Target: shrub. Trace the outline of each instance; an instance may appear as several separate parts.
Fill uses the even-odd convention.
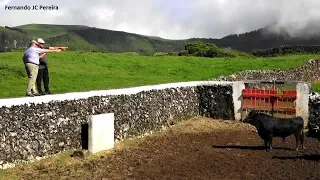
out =
[[[178,55],[180,56],[184,56],[189,55],[201,57],[228,57],[245,56],[249,56],[249,55],[243,52],[239,52],[234,50],[228,49],[223,49],[214,44],[200,42],[196,42],[194,43],[190,43],[186,44],[185,49],[185,50],[180,51]]]

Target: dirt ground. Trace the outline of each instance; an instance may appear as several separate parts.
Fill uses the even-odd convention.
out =
[[[68,153],[37,162],[32,164],[26,165],[1,172],[1,178],[6,179],[16,178],[21,179],[140,179],[257,179],[320,179],[320,142],[314,139],[306,138],[305,144],[306,150],[298,152],[294,150],[295,144],[294,136],[289,136],[284,144],[281,138],[274,138],[274,151],[270,152],[266,152],[263,148],[263,142],[259,137],[254,128],[250,125],[239,122],[215,120],[204,118],[194,118],[187,121],[180,123],[169,128],[163,132],[154,134],[140,139],[128,140],[117,144],[114,150],[93,155],[86,155],[85,159],[71,157]]]

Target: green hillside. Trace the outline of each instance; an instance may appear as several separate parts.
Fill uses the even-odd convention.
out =
[[[70,48],[67,50],[71,51],[73,50],[84,51],[99,51],[99,50],[95,45],[91,44],[87,41],[81,37],[73,33],[68,33],[56,37],[50,38],[46,40],[47,46],[67,46]]]
[[[19,26],[15,27],[18,28],[22,30],[28,34],[32,39],[35,39],[40,37],[44,39],[46,39],[54,37],[63,35],[67,33],[68,31],[73,30],[80,29],[84,29],[88,28],[87,26],[69,25],[58,25],[40,24],[28,24],[26,25]]]
[[[119,31],[115,31],[85,26],[71,25],[61,25],[39,24],[28,24],[19,26],[3,28],[0,32],[6,34],[11,33],[20,34],[25,38],[21,43],[25,45],[29,43],[31,39],[35,39],[39,37],[43,38],[47,42],[54,46],[59,45],[66,45],[70,47],[70,50],[93,51],[123,52],[136,52],[141,54],[148,55],[158,52],[178,52],[184,49],[185,45],[191,42],[200,41],[208,43],[221,44],[225,47],[230,47],[229,42],[232,42],[228,39],[227,44],[223,43],[220,39],[196,38],[181,40],[174,40],[164,39],[160,37],[142,35]],[[5,38],[1,38],[0,41],[0,48],[4,47],[3,43]],[[8,40],[12,42],[12,39]],[[22,47],[17,49],[23,49]],[[243,42],[241,46],[243,46]]]
[[[89,28],[85,29],[72,30],[72,32],[76,34],[80,37],[84,39],[91,44],[95,45],[99,49],[104,51],[115,52],[137,52],[143,54],[153,54],[156,52],[167,52],[178,51],[183,49],[186,41],[167,40],[159,38],[144,36],[136,34],[123,32],[119,31],[114,31],[102,29],[94,28]]]
[[[84,26],[70,25],[59,25],[37,24],[27,24],[22,26],[2,28],[0,31],[7,35],[8,33],[15,34],[19,33],[24,36],[23,44],[24,44],[23,48],[16,48],[19,49],[24,49],[31,39],[42,38],[51,46],[56,46],[60,45],[69,46],[69,50],[92,51],[124,52],[136,52],[141,54],[150,55],[159,52],[177,52],[183,49],[187,41],[188,40],[169,40],[158,37],[148,36],[130,33],[119,31],[115,31]]]
[[[136,52],[140,50],[146,51],[152,53],[150,52],[155,52],[154,48],[152,47],[146,38],[139,35],[117,31],[112,31],[101,29],[93,28],[89,28],[91,29],[74,30],[73,32],[79,36],[83,38],[90,43],[93,44],[100,49],[105,51],[116,52]]]
[[[315,35],[309,38],[290,37],[286,35],[267,33],[266,32],[268,28],[263,28],[242,34],[235,34],[224,37],[220,39],[204,38],[195,38],[180,40],[174,40],[164,39],[160,37],[142,35],[119,31],[115,31],[84,26],[72,25],[60,25],[38,24],[30,24],[14,27],[0,28],[0,52],[9,47],[10,49],[23,49],[30,40],[40,37],[47,41],[51,42],[52,44],[56,43],[69,46],[71,50],[92,51],[125,52],[135,52],[148,55],[157,52],[178,52],[184,49],[185,45],[188,43],[198,41],[215,44],[219,47],[226,48],[251,53],[252,51],[277,47],[284,45],[320,45],[320,35]],[[15,48],[11,46],[14,40],[19,40],[18,48]]]
[[[5,50],[6,49],[23,49],[27,47],[28,45],[29,39],[27,35],[17,31],[10,30],[6,28],[2,27],[0,27],[0,52]]]

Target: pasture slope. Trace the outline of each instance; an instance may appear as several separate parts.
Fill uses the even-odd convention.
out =
[[[295,55],[267,58],[253,58],[247,57],[225,58],[211,58],[189,57],[167,56],[144,56],[126,53],[120,54],[111,53],[77,52],[66,51],[61,53],[53,53],[48,55],[49,65],[51,90],[56,93],[77,92],[81,91],[102,90],[120,88],[177,82],[196,81],[206,80],[218,77],[222,75],[229,75],[239,71],[258,69],[266,70],[271,69],[281,69],[294,68],[304,64],[310,59],[319,59],[320,55]],[[23,52],[12,52],[8,53],[0,53],[0,98],[21,97],[25,95],[25,91],[27,84],[27,76],[21,59]]]
[[[316,140],[307,138],[305,143],[306,149],[303,151],[294,151],[295,141],[293,136],[288,137],[284,144],[281,138],[274,138],[274,151],[269,153],[264,150],[262,145],[263,141],[260,139],[253,126],[241,122],[233,121],[214,120],[206,118],[197,117],[172,126],[164,131],[143,138],[127,140],[116,144],[114,149],[93,155],[85,154],[85,157],[70,157],[71,152],[46,159],[30,164],[10,169],[0,171],[0,179],[19,179],[32,180],[39,179],[43,180],[48,179],[139,179],[253,179],[318,179],[320,176],[319,168],[320,152],[319,147],[320,143]]]

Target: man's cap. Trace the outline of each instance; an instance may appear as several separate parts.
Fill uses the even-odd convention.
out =
[[[45,42],[42,38],[38,38],[37,41],[39,43],[44,44]]]

